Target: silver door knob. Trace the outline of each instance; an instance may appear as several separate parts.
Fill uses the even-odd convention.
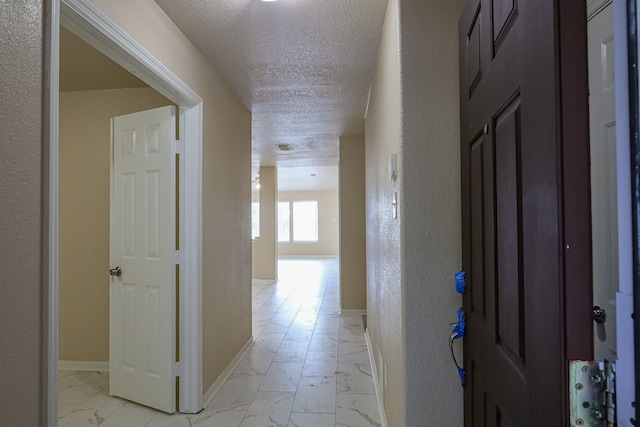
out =
[[[593,318],[596,323],[603,324],[605,323],[607,315],[605,310],[602,307],[598,306],[594,306],[593,309]]]
[[[119,267],[114,267],[116,268],[112,268],[109,270],[109,274],[112,276],[120,277],[122,274],[122,269]]]

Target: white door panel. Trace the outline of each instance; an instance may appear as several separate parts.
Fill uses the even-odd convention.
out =
[[[175,247],[175,154],[172,142],[175,138],[175,107],[169,106],[114,118],[112,122],[111,265],[122,269],[121,276],[111,276],[110,327],[110,393],[170,413],[175,412],[175,393],[176,387],[174,370],[176,334]]]
[[[618,289],[618,250],[616,140],[615,99],[614,45],[612,5],[610,4],[588,22],[589,45],[590,128],[591,150],[591,163],[593,255],[594,305],[604,308],[607,314],[605,324],[594,323],[594,355],[596,360],[608,359],[613,360],[616,355],[616,293]]]

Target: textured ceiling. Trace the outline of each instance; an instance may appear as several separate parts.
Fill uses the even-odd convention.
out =
[[[363,134],[364,130],[364,117],[387,0],[280,0],[272,2],[253,0],[154,0],[158,4],[203,54],[212,62],[238,94],[244,104],[252,111],[253,167],[264,165],[281,167],[327,165],[338,165],[339,137],[343,135]],[[281,143],[291,144],[294,151],[280,152],[276,146]]]

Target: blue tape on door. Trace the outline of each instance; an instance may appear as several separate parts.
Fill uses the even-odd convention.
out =
[[[457,313],[458,317],[458,321],[455,325],[450,335],[449,345],[452,358],[456,367],[457,368],[461,383],[464,386],[466,383],[466,372],[458,363],[454,352],[453,345],[454,341],[465,336],[466,332],[466,321],[464,309],[460,308]]]
[[[466,370],[462,369],[463,368],[458,368],[458,372],[461,382],[462,385],[464,386],[466,383]]]
[[[452,331],[452,335],[456,335],[455,336],[454,340],[457,339],[464,337],[466,330],[466,322],[464,310],[460,308],[457,313],[458,317],[458,321],[455,325]]]
[[[464,270],[455,274],[456,284],[456,291],[461,294],[465,294],[467,285],[466,276],[466,274]]]

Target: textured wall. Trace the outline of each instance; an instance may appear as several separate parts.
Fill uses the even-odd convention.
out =
[[[403,118],[403,167],[401,204],[402,208],[402,246],[407,385],[407,426],[462,426],[463,420],[462,388],[448,348],[449,323],[456,320],[456,311],[463,301],[454,289],[454,275],[461,267],[459,121],[457,22],[462,2],[458,0],[444,2],[437,0],[402,0],[400,9]]]
[[[252,279],[259,279],[260,259],[260,242],[253,239],[252,244]]]
[[[171,104],[171,102],[150,88],[61,92],[60,97],[60,145],[59,252],[59,359],[74,361],[109,361],[109,282],[107,272],[109,268],[110,164],[110,118],[117,116]]]
[[[461,301],[453,286],[453,274],[460,269],[461,255],[457,24],[461,1],[441,2],[434,0],[390,0],[380,46],[378,63],[366,123],[367,207],[367,277],[369,328],[375,353],[380,349],[388,371],[388,384],[384,392],[387,417],[391,426],[462,426],[462,388],[449,354],[447,339]],[[389,154],[398,152],[398,183],[390,181],[388,171]],[[391,203],[394,192],[398,192],[400,220],[391,219]]]
[[[261,184],[260,193],[260,242],[257,246],[259,250],[259,270],[257,278],[267,280],[275,280],[278,278],[277,267],[277,197],[278,192],[277,187],[277,171],[275,167],[260,167],[260,180]]]
[[[340,306],[343,309],[366,309],[366,254],[365,195],[365,141],[364,136],[349,136],[340,138],[340,155],[339,174],[340,204]]]
[[[406,384],[403,294],[401,283],[401,245],[400,230],[401,218],[394,219],[392,213],[393,193],[400,193],[403,173],[400,76],[398,0],[389,0],[378,57],[366,122],[365,136],[366,194],[367,311],[367,323],[379,373],[382,369],[379,353],[388,368],[388,384],[384,391],[385,408],[390,426],[405,426]],[[398,156],[398,180],[391,182],[388,171],[389,155],[396,152]]]
[[[339,249],[338,191],[321,191],[295,192],[278,192],[278,201],[299,201],[318,200],[318,242],[312,243],[297,242],[297,243],[278,243],[278,256],[337,256]]]
[[[42,175],[43,149],[43,7],[47,2],[32,0],[11,0],[0,2],[0,133],[2,137],[0,144],[0,280],[0,411],[0,426],[35,426],[43,424],[43,407],[41,399],[46,386],[43,360],[46,350],[43,344],[43,337],[46,331],[42,316],[44,291],[47,281],[43,268],[43,257],[47,254],[40,249],[44,231],[42,224],[43,208],[43,179]]]
[[[214,68],[186,38],[153,0],[91,0],[95,5],[204,99],[203,194],[203,350],[204,369],[203,391],[209,387],[251,336],[251,274],[250,201],[251,115]]]

